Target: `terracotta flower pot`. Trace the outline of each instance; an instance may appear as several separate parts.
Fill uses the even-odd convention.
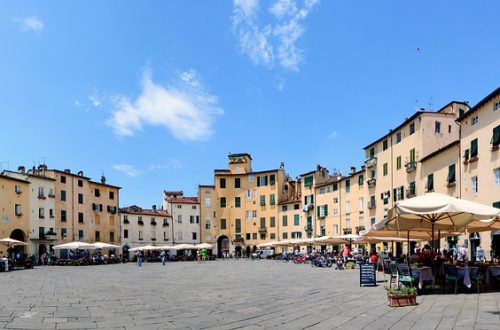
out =
[[[389,306],[393,307],[397,307],[410,306],[416,305],[416,295],[411,295],[409,296],[388,296],[389,302]]]

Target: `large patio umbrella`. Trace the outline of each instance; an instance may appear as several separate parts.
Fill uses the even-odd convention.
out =
[[[120,246],[103,242],[93,242],[95,243],[91,243],[96,247],[94,248],[100,249],[107,248],[109,249],[120,248]]]
[[[436,193],[428,193],[420,196],[396,203],[395,207],[390,210],[387,218],[374,225],[374,229],[384,229],[403,231],[430,231],[432,234],[432,242],[434,242],[434,234],[435,230],[459,231],[465,229],[468,225],[477,221],[494,219],[500,217],[500,210],[489,206],[474,202],[456,198],[447,195]]]
[[[211,244],[207,243],[199,243],[201,244],[197,244],[196,247],[198,249],[213,249],[213,246]]]
[[[2,238],[4,239],[0,239],[0,244],[5,245],[6,245],[9,247],[19,245],[28,245],[28,243],[21,241],[10,238]]]
[[[95,245],[88,243],[76,241],[72,242],[57,245],[52,248],[56,249],[71,249],[69,250],[78,249],[82,249],[80,250],[89,249],[93,249],[97,248]]]
[[[280,243],[279,241],[271,241],[269,242],[261,243],[256,245],[257,247],[257,248],[274,247],[281,244]]]
[[[351,234],[343,234],[345,235],[341,235],[333,236],[334,238],[339,239],[346,241],[349,241],[349,245],[351,245],[353,240],[357,240],[359,241],[363,239],[363,237],[359,235]]]
[[[188,250],[193,249],[197,249],[197,247],[195,245],[191,244],[177,244],[179,245],[174,245],[172,248],[176,250],[182,250],[186,249]]]
[[[323,245],[324,244],[340,244],[345,243],[345,240],[332,236],[320,236],[322,237],[315,238],[314,241],[315,243]]]

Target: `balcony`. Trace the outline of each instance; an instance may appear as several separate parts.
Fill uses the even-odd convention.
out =
[[[138,220],[138,225],[144,225],[144,224],[143,220]]]
[[[377,164],[377,158],[375,157],[371,157],[373,158],[370,158],[366,160],[365,159],[365,164],[366,168],[370,168],[376,166]]]
[[[124,219],[123,223],[125,224],[129,224],[130,223],[128,219]]]
[[[152,220],[150,224],[154,226],[158,225],[157,224],[157,222],[153,220]]]
[[[152,236],[151,241],[156,241],[156,239],[157,238],[153,237]]]
[[[244,241],[243,237],[239,237],[238,239],[238,237],[234,239],[234,243],[235,242],[243,243]]]
[[[259,227],[258,230],[259,233],[267,233],[267,227]]]
[[[358,236],[360,232],[365,230],[365,226],[359,226],[354,229],[356,229],[356,233]]]
[[[343,231],[344,235],[352,234],[352,228],[344,228]]]
[[[313,230],[312,226],[305,226],[304,228],[305,232],[309,234],[310,232],[311,234]]]
[[[371,209],[375,208],[376,204],[377,203],[373,202],[369,201],[367,204],[367,208],[370,209]]]
[[[168,227],[169,225],[169,223],[168,222],[164,222],[163,225],[163,227]]]
[[[45,200],[46,198],[43,194],[39,194],[38,196],[38,200],[39,199]]]
[[[376,184],[376,179],[374,178],[367,180],[367,183],[368,187],[374,187]]]
[[[456,181],[448,181],[446,187],[447,185],[447,188],[455,187],[456,185]]]
[[[53,198],[55,198],[55,194],[54,193],[50,193],[49,192],[48,197]]]
[[[409,173],[415,170],[416,170],[417,165],[416,161],[412,161],[410,162],[409,162],[405,164],[406,172]]]

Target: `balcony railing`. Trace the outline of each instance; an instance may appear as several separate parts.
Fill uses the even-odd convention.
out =
[[[144,225],[144,222],[141,220],[139,220],[138,223],[140,225]]]
[[[405,164],[406,172],[408,173],[413,171],[416,170],[417,165],[416,161],[412,161],[410,162],[409,162]]]
[[[151,220],[151,225],[156,226],[157,224],[157,222],[153,220],[152,222]]]
[[[312,233],[313,229],[312,226],[305,226],[304,229],[306,233]]]
[[[124,219],[123,223],[124,221],[124,224],[129,224],[130,223],[128,219]]]
[[[352,228],[345,228],[343,229],[344,235],[352,234]]]
[[[376,204],[377,203],[369,201],[367,204],[367,208],[370,209],[375,208]]]
[[[267,227],[259,227],[258,229],[259,233],[266,233],[267,231]]]
[[[376,184],[376,179],[374,178],[367,180],[367,183],[368,187],[374,187]]]
[[[375,157],[371,157],[373,158],[370,158],[366,160],[365,159],[365,164],[366,168],[369,168],[377,165],[377,158]]]

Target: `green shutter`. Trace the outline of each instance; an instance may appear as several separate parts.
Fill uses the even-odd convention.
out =
[[[362,175],[361,174],[358,178],[358,183],[359,185],[363,185],[364,180],[364,176]]]
[[[319,219],[320,215],[320,206],[317,206],[317,216]]]
[[[477,156],[478,152],[478,141],[479,140],[475,139],[471,141],[471,147],[470,156],[473,157]]]
[[[498,202],[494,202],[492,205],[493,207],[498,208],[500,209],[500,201],[496,201]]]
[[[427,186],[426,185],[428,191],[429,190],[433,190],[433,174],[429,174],[431,175],[428,175]]]
[[[325,212],[325,217],[329,216],[328,215],[328,205],[324,205],[324,209],[325,211],[324,214]]]
[[[500,125],[493,129],[493,134],[491,144],[494,146],[498,146],[500,143]]]
[[[449,170],[447,180],[448,184],[449,183],[455,182],[455,164],[453,164],[449,166]]]

